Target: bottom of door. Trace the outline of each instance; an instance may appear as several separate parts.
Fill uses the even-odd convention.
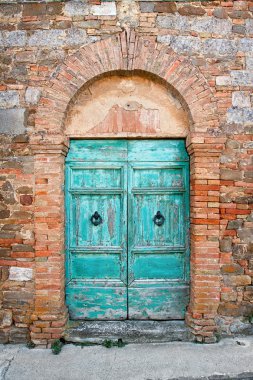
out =
[[[68,285],[67,290],[66,297],[69,308],[70,318],[77,320],[124,320],[128,319],[135,320],[175,320],[184,319],[185,315],[185,307],[188,303],[189,295],[189,285],[165,286],[157,286],[145,288],[143,285],[127,288],[122,286],[102,287],[97,286],[83,287],[72,286]]]

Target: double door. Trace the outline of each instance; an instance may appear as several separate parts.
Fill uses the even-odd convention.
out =
[[[189,220],[188,157],[183,140],[72,140],[66,162],[66,272],[67,276],[66,295],[71,319],[121,320],[126,319],[152,319],[156,320],[183,319],[188,300],[189,286],[189,246],[188,242]]]

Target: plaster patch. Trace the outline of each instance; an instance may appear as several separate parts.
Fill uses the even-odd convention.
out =
[[[79,94],[74,103],[70,106],[65,123],[67,136],[76,137],[86,137],[91,135],[108,134],[108,136],[128,133],[154,133],[155,135],[171,137],[186,137],[188,129],[188,115],[184,110],[179,100],[166,87],[147,78],[140,77],[136,75],[128,77],[119,77],[115,75],[108,78],[101,79],[92,84],[89,88],[85,88]],[[126,123],[135,124],[135,128],[130,128]],[[151,127],[151,123],[155,124]],[[121,120],[122,117],[126,119]]]

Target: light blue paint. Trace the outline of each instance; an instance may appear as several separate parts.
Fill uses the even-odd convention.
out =
[[[188,157],[183,140],[72,140],[66,162],[66,243],[67,253],[66,268],[67,274],[66,295],[71,317],[75,319],[183,319],[189,296],[189,172]],[[163,226],[157,226],[154,222],[154,217],[159,210],[165,218]],[[96,226],[92,224],[91,217],[96,211],[102,216],[102,223]]]

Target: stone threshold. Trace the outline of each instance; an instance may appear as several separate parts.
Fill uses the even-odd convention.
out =
[[[122,321],[70,321],[67,329],[66,329],[63,337],[66,342],[100,344],[106,340],[110,340],[116,342],[120,339],[125,343],[158,343],[178,341],[186,342],[190,342],[194,340],[194,338],[184,321],[157,321],[126,320]]]

